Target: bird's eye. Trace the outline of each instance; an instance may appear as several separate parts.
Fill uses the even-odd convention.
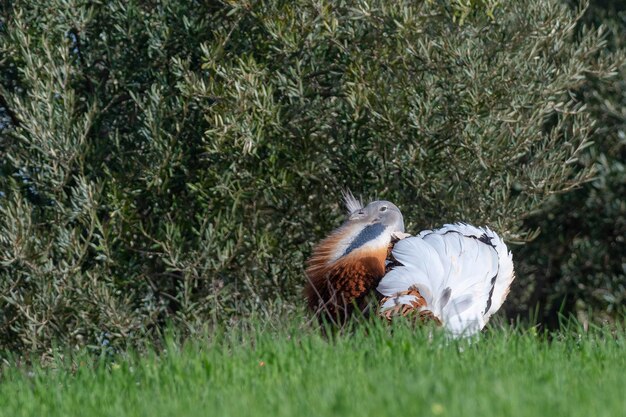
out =
[[[383,212],[387,210],[387,206],[382,206],[380,209],[381,212]]]

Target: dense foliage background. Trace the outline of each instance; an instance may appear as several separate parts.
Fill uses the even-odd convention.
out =
[[[269,318],[301,308],[302,267],[312,245],[343,220],[339,192],[346,187],[365,197],[392,199],[403,211],[409,232],[457,220],[491,225],[513,244],[537,239],[514,252],[519,276],[509,303],[510,312],[527,314],[539,304],[546,323],[560,306],[578,314],[593,311],[593,318],[606,319],[619,310],[624,300],[624,213],[625,71],[623,56],[624,11],[601,14],[611,4],[583,8],[557,1],[475,2],[414,1],[144,1],[4,0],[0,25],[0,347],[21,352],[44,352],[55,343],[105,349],[134,344],[159,332],[165,322],[190,331],[207,323],[233,322],[256,314]]]
[[[549,199],[541,211],[527,220],[524,226],[541,229],[541,233],[536,240],[517,251],[519,284],[515,289],[517,303],[507,305],[511,313],[523,312],[537,308],[538,317],[544,324],[557,325],[559,311],[565,313],[574,312],[583,323],[609,321],[626,306],[626,67],[623,60],[619,63],[617,76],[605,83],[589,78],[579,95],[596,122],[592,139],[594,143],[579,160],[582,166],[594,168],[594,179],[571,192]],[[596,27],[602,25],[606,30],[606,49],[622,55],[626,48],[626,2],[599,0],[591,3],[583,16],[583,23]]]

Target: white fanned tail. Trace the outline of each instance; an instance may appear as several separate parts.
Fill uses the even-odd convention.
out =
[[[410,306],[418,300],[416,296],[406,294],[410,290],[417,290],[427,303],[419,309],[430,311],[454,337],[469,336],[481,330],[492,315],[500,308],[508,293],[510,285],[514,278],[512,257],[505,244],[496,233],[487,228],[480,228],[465,224],[445,224],[441,229],[421,231],[418,236],[406,238],[395,244],[392,254],[396,261],[401,264],[387,273],[380,282],[377,289],[383,295],[388,297],[381,307],[380,313],[405,305]]]

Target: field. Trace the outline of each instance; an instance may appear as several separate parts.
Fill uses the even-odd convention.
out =
[[[472,343],[446,340],[439,332],[427,328],[416,331],[402,324],[390,328],[373,324],[330,338],[324,338],[317,332],[295,324],[278,329],[258,327],[251,330],[230,330],[194,339],[185,343],[170,342],[160,354],[125,355],[105,360],[96,360],[85,355],[58,360],[45,368],[4,367],[0,388],[0,415],[5,416],[296,416],[569,416],[620,416],[626,413],[626,346],[624,332],[596,329],[585,333],[576,327],[547,337],[539,337],[532,331],[493,328]]]

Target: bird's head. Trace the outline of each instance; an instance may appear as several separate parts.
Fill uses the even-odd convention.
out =
[[[334,259],[347,255],[355,250],[367,247],[387,247],[391,239],[392,233],[404,232],[404,228],[403,217],[398,207],[394,204],[388,201],[382,200],[373,201],[364,207],[362,203],[354,198],[351,193],[345,192],[344,199],[349,215],[346,221],[337,232],[340,237],[338,250],[335,254]]]
[[[404,228],[403,217],[398,207],[389,201],[381,200],[370,202],[367,206],[356,209],[350,213],[348,218],[347,223],[352,224],[361,224],[364,226],[379,224],[390,229],[389,232],[404,232]]]

